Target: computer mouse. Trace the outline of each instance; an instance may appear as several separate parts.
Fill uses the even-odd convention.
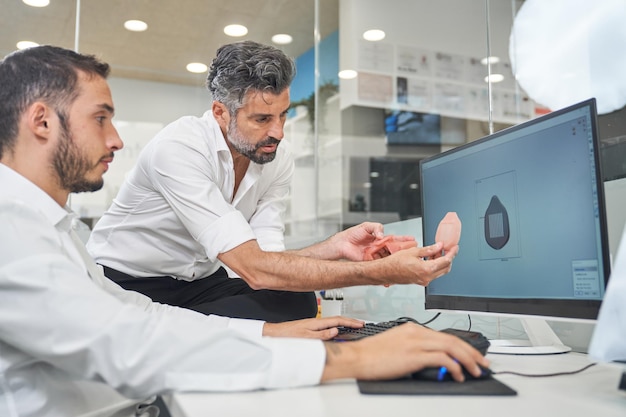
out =
[[[454,380],[451,374],[449,373],[447,368],[442,366],[443,367],[428,367],[411,374],[411,379],[433,381],[452,381]],[[481,375],[477,377],[471,374],[463,367],[463,372],[466,381],[480,379],[486,379],[492,376],[492,371],[488,368],[481,366]]]

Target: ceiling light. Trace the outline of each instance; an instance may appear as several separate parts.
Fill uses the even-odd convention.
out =
[[[45,7],[49,5],[49,0],[22,0],[24,4],[34,7]]]
[[[198,62],[194,63],[189,63],[186,67],[186,68],[189,72],[196,73],[203,73],[207,71],[208,69],[207,65],[206,65],[202,63],[196,63]]]
[[[481,60],[481,64],[484,65],[492,64],[496,64],[500,62],[500,58],[496,56],[490,56],[482,59]]]
[[[345,70],[343,70],[338,73],[338,77],[342,79],[352,79],[356,78],[358,74],[357,71],[349,69]]]
[[[503,81],[504,80],[504,76],[501,74],[494,73],[496,74],[487,75],[484,79],[485,82],[498,83]]]
[[[19,50],[27,49],[33,47],[39,46],[39,44],[31,41],[19,41],[16,45]]]
[[[384,31],[376,29],[372,29],[367,31],[363,33],[363,37],[365,40],[372,41],[379,41],[385,38],[386,35]]]
[[[145,22],[138,20],[129,20],[124,23],[124,26],[127,30],[137,32],[141,32],[147,30],[148,26]]]
[[[379,172],[373,171],[374,172],[370,172],[370,177],[373,178],[377,178],[381,175],[380,174]]]
[[[231,24],[233,25],[229,25],[224,28],[224,33],[229,36],[235,37],[239,37],[244,36],[248,33],[248,29],[245,26],[237,24]]]
[[[293,40],[292,36],[291,36],[287,34],[274,34],[271,39],[273,43],[281,45],[288,44],[290,44]]]

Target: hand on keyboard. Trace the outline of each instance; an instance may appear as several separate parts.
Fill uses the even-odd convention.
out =
[[[364,337],[353,342],[343,343],[333,341],[325,342],[326,352],[326,364],[322,377],[322,381],[341,378],[354,378],[358,380],[371,380],[403,378],[412,373],[426,368],[445,367],[454,381],[462,381],[466,379],[463,369],[467,370],[474,378],[478,378],[489,365],[489,361],[476,349],[458,337],[443,331],[436,331],[414,323],[398,322],[393,321],[391,327],[372,337]],[[388,323],[381,327],[389,327]]]
[[[417,321],[411,318],[406,317],[402,317],[395,320],[375,323],[367,323],[361,328],[356,328],[340,327],[338,335],[332,340],[339,341],[351,341],[358,340],[364,337],[371,336],[405,323],[408,322],[412,322],[417,323]]]
[[[402,317],[395,320],[376,323],[367,323],[361,328],[340,327],[338,335],[333,338],[334,341],[353,341],[377,334],[408,322],[413,322],[417,323],[417,321],[408,317]],[[478,332],[448,328],[440,331],[442,332],[454,335],[460,338],[471,345],[485,356],[490,343],[487,338]]]

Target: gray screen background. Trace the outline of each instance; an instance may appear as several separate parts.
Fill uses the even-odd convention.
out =
[[[456,211],[462,223],[460,249],[450,273],[432,282],[427,289],[430,294],[508,298],[552,298],[601,299],[604,291],[596,189],[595,169],[591,139],[591,121],[588,109],[584,108],[522,129],[514,129],[484,141],[442,154],[422,163],[423,228],[425,245],[433,243],[437,225],[447,211]],[[496,251],[485,243],[483,227],[484,215],[492,195],[497,195],[508,212],[510,236],[506,246]],[[572,269],[573,260],[597,260],[598,280],[590,284],[599,288],[600,294],[575,296]]]

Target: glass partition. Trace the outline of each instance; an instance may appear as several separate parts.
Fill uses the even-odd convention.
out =
[[[201,115],[212,102],[203,84],[207,72],[196,74],[183,69],[190,62],[209,64],[218,45],[246,38],[272,45],[272,34],[291,34],[291,44],[276,44],[297,61],[298,74],[291,91],[293,105],[284,135],[293,147],[296,168],[286,217],[287,245],[295,248],[366,220],[387,223],[419,219],[418,160],[552,110],[517,82],[524,60],[522,53],[530,41],[525,38],[523,21],[533,21],[533,29],[547,48],[557,52],[568,51],[551,27],[563,22],[581,30],[565,39],[574,39],[578,50],[590,51],[589,46],[624,41],[619,17],[625,10],[620,0],[584,1],[554,1],[558,8],[550,10],[542,1],[502,0],[297,0],[286,2],[281,0],[216,2],[203,0],[134,2],[125,0],[101,2],[51,0],[48,7],[34,8],[18,1],[0,0],[5,19],[0,27],[0,55],[9,54],[20,40],[54,44],[97,55],[112,64],[111,86],[116,106],[116,122],[126,144],[105,178],[106,187],[96,194],[72,196],[72,205],[83,217],[96,219],[109,204],[143,144],[164,125],[186,114]],[[626,130],[623,103],[618,103],[600,117],[600,130],[604,145],[603,164],[610,198],[621,202],[626,165]],[[623,54],[601,55],[597,47],[592,52],[568,61],[571,68],[585,69],[578,85],[592,85],[591,76],[603,69],[602,77],[621,92]],[[608,9],[608,35],[601,35],[593,25],[573,24],[568,17],[577,9],[595,17]],[[237,39],[224,34],[223,27],[231,22],[246,25],[249,33]],[[122,27],[127,19],[144,19],[149,26],[145,32],[130,32]],[[557,66],[553,61],[529,60],[536,73]],[[622,215],[615,210],[616,227],[621,231]],[[525,16],[512,37],[517,15]]]

